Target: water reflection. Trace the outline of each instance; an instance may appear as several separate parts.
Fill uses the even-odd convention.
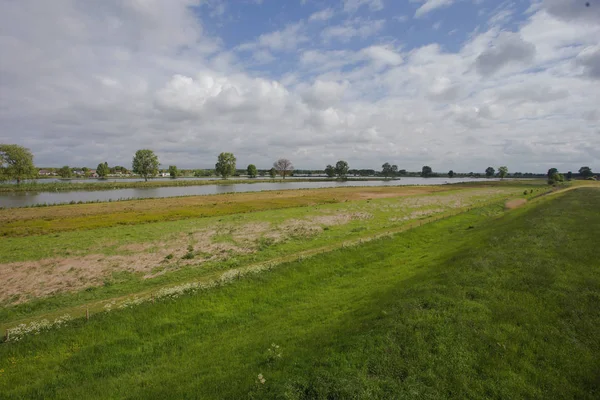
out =
[[[292,180],[282,183],[263,182],[248,184],[214,185],[179,187],[167,187],[120,189],[101,191],[38,192],[0,193],[0,207],[7,208],[29,206],[39,204],[56,204],[74,202],[104,201],[134,198],[173,197],[177,196],[218,194],[236,192],[253,192],[269,190],[284,190],[310,188],[343,187],[354,186],[392,186],[415,185],[439,185],[447,183],[454,183],[480,181],[487,180],[468,178],[462,179],[456,178],[452,179],[444,178],[403,178],[402,180],[374,181],[342,181],[296,182]]]

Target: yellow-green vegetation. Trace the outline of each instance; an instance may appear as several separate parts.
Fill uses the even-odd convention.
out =
[[[490,188],[476,188],[407,197],[364,200],[215,218],[211,242],[242,246],[234,231],[226,227],[265,223],[279,231],[289,220],[309,222],[281,243],[267,246],[275,254],[294,253],[305,243],[320,242],[325,245],[352,234],[358,239],[374,232],[399,229],[404,222],[414,227],[401,233],[266,268],[259,273],[204,286],[198,285],[131,307],[93,314],[91,318],[56,323],[64,327],[0,344],[0,392],[6,398],[295,398],[564,398],[595,399],[600,391],[600,265],[594,243],[600,235],[600,189],[582,188],[539,198],[511,211],[505,207],[505,200],[523,197],[524,187],[502,187],[489,194]],[[113,247],[154,241],[160,234],[152,231],[153,224],[98,229],[99,250],[108,255],[137,249]],[[168,235],[206,229],[206,225],[192,225],[208,218],[155,223]],[[128,243],[108,246],[103,231],[142,228]],[[343,218],[339,215],[354,215],[345,223],[329,224],[315,217]],[[419,218],[435,218],[437,212],[448,217],[418,226]],[[11,255],[13,261],[38,259],[32,254]],[[201,250],[182,239],[184,254]],[[55,243],[77,239],[62,232]],[[63,297],[63,305],[75,304],[75,297]],[[31,248],[45,249],[44,242],[31,242]],[[90,250],[91,244],[81,249],[83,255]]]
[[[133,200],[103,203],[78,204],[35,208],[13,209],[0,210],[0,236],[24,236],[46,234],[67,231],[91,229],[121,225],[128,225],[193,218],[208,217],[274,209],[298,207],[384,197],[404,196],[416,194],[424,194],[457,189],[461,186],[432,186],[428,187],[353,187],[329,189],[289,190],[251,193],[224,194],[222,195]],[[538,194],[542,192],[542,188],[536,188]]]

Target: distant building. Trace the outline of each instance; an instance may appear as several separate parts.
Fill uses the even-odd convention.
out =
[[[52,175],[52,172],[48,170],[42,169],[44,170],[39,170],[38,174],[41,176],[48,176]]]

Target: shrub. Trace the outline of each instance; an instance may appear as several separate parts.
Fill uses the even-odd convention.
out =
[[[194,252],[191,252],[191,251],[187,253],[181,258],[185,260],[192,259],[196,256],[195,255]]]

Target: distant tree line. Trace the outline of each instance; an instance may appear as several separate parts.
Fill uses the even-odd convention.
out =
[[[549,184],[556,184],[577,178],[586,179],[596,179],[590,166],[583,166],[575,173],[569,171],[564,175],[555,168],[551,168],[544,174],[514,172],[510,175],[507,166],[500,166],[497,170],[491,166],[486,168],[483,173],[458,173],[451,170],[446,174],[437,173],[428,165],[423,166],[420,171],[410,172],[386,161],[381,167],[381,170],[369,169],[350,169],[348,162],[341,159],[333,165],[329,164],[322,170],[295,170],[292,162],[286,158],[281,158],[275,161],[270,169],[258,169],[255,164],[250,164],[244,169],[236,169],[236,158],[233,153],[223,152],[218,155],[214,169],[180,169],[175,165],[169,165],[167,169],[159,169],[160,164],[157,155],[151,149],[141,149],[136,152],[132,160],[131,170],[121,166],[110,167],[107,162],[99,163],[95,171],[85,167],[80,168],[65,166],[58,168],[49,168],[38,171],[33,162],[33,156],[29,149],[13,144],[0,144],[0,180],[13,180],[20,184],[24,180],[37,178],[44,171],[46,175],[56,175],[62,178],[71,178],[77,176],[105,178],[111,175],[116,176],[135,174],[147,180],[160,174],[174,179],[183,176],[206,177],[216,175],[226,179],[232,176],[240,176],[245,175],[252,178],[269,176],[274,179],[279,175],[284,179],[295,174],[303,176],[325,175],[330,178],[345,179],[351,176],[357,177],[376,176],[385,178],[412,177],[482,177],[503,179],[507,177],[520,178],[546,178]]]

